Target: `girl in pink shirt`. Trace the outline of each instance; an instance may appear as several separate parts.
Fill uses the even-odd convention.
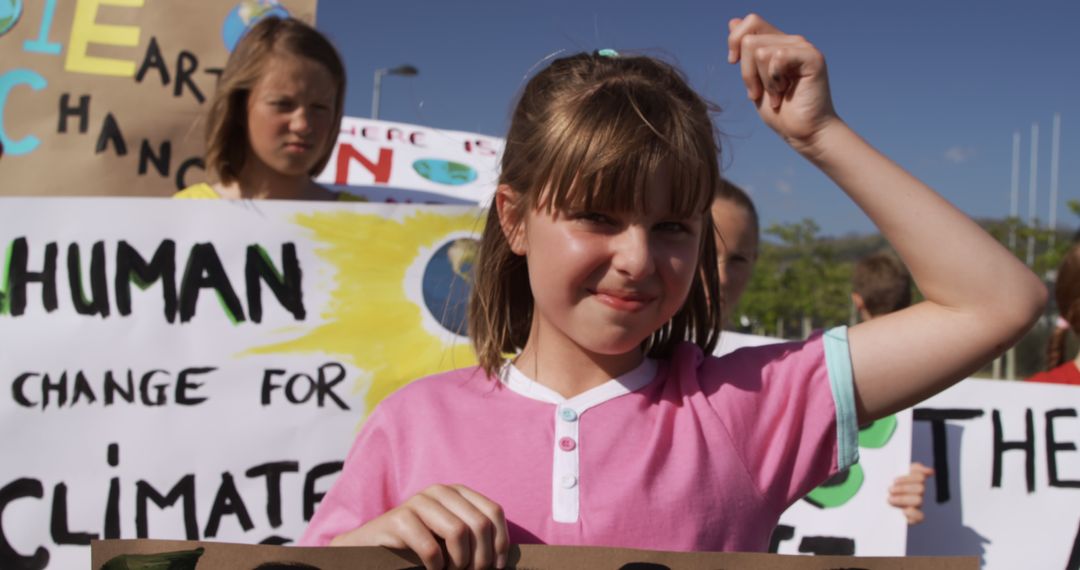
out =
[[[557,59],[528,82],[512,116],[498,189],[480,242],[468,328],[480,365],[416,381],[381,403],[367,420],[333,489],[325,496],[301,543],[306,544],[377,545],[414,550],[428,568],[502,567],[511,542],[690,550],[764,550],[779,514],[793,501],[857,459],[856,427],[911,405],[965,377],[1021,336],[1039,314],[1046,294],[1039,280],[971,220],[859,138],[833,111],[823,56],[805,38],[785,34],[754,14],[729,22],[728,53],[763,121],[833,180],[870,216],[903,259],[927,299],[918,305],[848,329],[834,329],[806,341],[743,349],[721,358],[711,357],[722,323],[710,204],[719,181],[718,147],[709,107],[669,64],[606,50]]]

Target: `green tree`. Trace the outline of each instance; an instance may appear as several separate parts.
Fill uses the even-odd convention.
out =
[[[805,219],[799,223],[771,225],[764,233],[775,238],[779,243],[763,242],[754,274],[741,302],[735,309],[733,322],[740,324],[749,323],[755,331],[783,337],[802,337],[802,322],[807,321],[813,328],[826,327],[847,322],[850,310],[849,299],[851,264],[838,261],[835,250],[831,243],[818,237],[819,227],[812,219]]]
[[[1052,281],[1054,273],[1071,243],[1068,233],[1043,227],[1037,219],[1034,224],[1029,224],[1016,217],[1010,217],[1001,222],[989,223],[987,229],[997,240],[1012,251],[1020,260],[1030,264],[1031,270],[1041,277]],[[1069,207],[1080,216],[1080,202],[1070,200]],[[1033,243],[1032,253],[1029,260],[1029,241]]]

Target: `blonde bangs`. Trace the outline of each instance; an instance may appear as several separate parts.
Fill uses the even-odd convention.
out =
[[[577,102],[556,109],[548,119],[544,142],[539,147],[547,150],[535,163],[538,167],[532,180],[536,187],[534,207],[549,210],[645,211],[647,201],[648,185],[654,174],[667,166],[673,190],[670,194],[669,212],[677,216],[690,216],[704,213],[710,205],[714,189],[719,180],[715,139],[712,131],[686,120],[682,109],[672,109],[670,94],[644,92],[628,82],[609,82],[585,94]]]

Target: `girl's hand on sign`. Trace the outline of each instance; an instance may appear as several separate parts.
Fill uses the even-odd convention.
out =
[[[395,508],[352,531],[336,537],[331,544],[335,546],[382,546],[392,548],[413,550],[420,558],[428,570],[505,567],[509,544],[509,536],[505,518],[501,507],[486,497],[462,485],[432,485]]]
[[[754,103],[764,122],[800,152],[810,147],[827,126],[839,121],[831,100],[825,61],[821,52],[802,36],[785,34],[756,14],[751,14],[743,18],[735,18],[729,21],[728,63],[738,63],[748,96]]]
[[[909,474],[897,477],[889,490],[889,504],[902,510],[910,526],[924,521],[925,515],[921,508],[924,500],[926,479],[934,474],[933,469],[915,461],[911,466]]]

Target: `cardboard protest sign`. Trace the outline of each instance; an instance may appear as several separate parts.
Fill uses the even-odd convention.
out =
[[[325,169],[317,178],[319,183],[364,188],[348,190],[372,200],[411,203],[485,204],[496,189],[498,175],[498,159],[503,147],[503,139],[471,133],[435,129],[423,126],[350,117],[344,117],[335,150]]]
[[[967,380],[915,407],[913,458],[935,468],[936,475],[928,484],[924,506],[926,520],[908,531],[908,553],[929,555],[979,555],[986,569],[1038,568],[1080,568],[1080,445],[1080,387],[1016,382]]]
[[[331,548],[303,548],[272,546],[254,546],[205,542],[145,541],[99,541],[94,543],[91,569],[96,570],[147,570],[166,567],[173,570],[411,570],[423,567],[412,554],[371,547]],[[602,570],[606,569],[659,570],[674,568],[689,570],[742,569],[767,570],[833,570],[842,568],[856,570],[977,570],[977,558],[869,558],[833,556],[812,557],[738,553],[684,553],[608,548],[541,546],[512,546],[507,568],[546,570]]]
[[[8,195],[99,195],[164,196],[204,178],[202,115],[230,50],[246,28],[263,16],[289,14],[314,24],[315,0],[251,0],[179,2],[148,2],[141,0],[43,0],[39,3],[13,0],[0,9],[0,144],[4,145],[0,166],[1,193]]]

